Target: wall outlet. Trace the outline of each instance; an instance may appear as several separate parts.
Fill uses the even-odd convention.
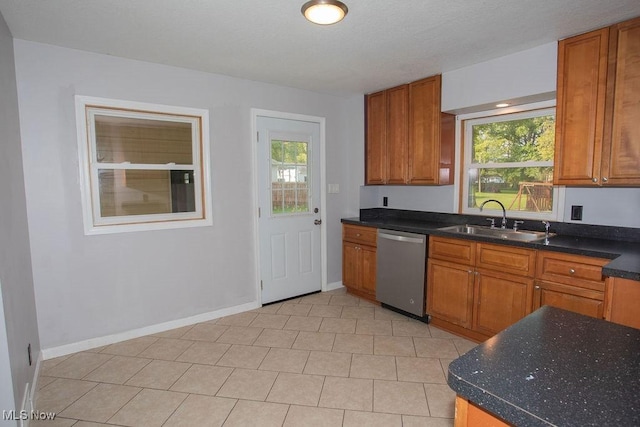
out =
[[[388,197],[384,196],[383,199],[383,206],[386,207],[388,206]]]
[[[30,367],[32,364],[32,358],[31,345],[29,342],[27,350],[28,354],[28,361]]]
[[[580,221],[582,220],[583,210],[583,206],[579,205],[572,205],[571,208],[571,220],[575,220]]]

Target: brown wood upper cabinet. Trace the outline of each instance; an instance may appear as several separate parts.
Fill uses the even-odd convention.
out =
[[[437,75],[408,84],[377,92],[366,96],[366,184],[412,185],[445,185],[453,183],[454,163],[454,134],[455,116],[440,112],[441,77]]]
[[[556,144],[554,183],[561,185],[594,186],[640,186],[640,101],[640,17],[635,19],[560,41],[558,49],[558,66]]]

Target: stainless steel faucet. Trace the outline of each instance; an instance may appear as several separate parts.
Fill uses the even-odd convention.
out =
[[[545,227],[545,239],[544,244],[547,245],[549,244],[550,230],[550,222],[548,221],[542,221]]]
[[[507,222],[506,214],[506,210],[504,206],[500,201],[493,199],[488,199],[482,203],[479,209],[482,213],[484,207],[487,203],[492,202],[498,203],[501,207],[503,212],[503,216],[501,224],[501,228],[504,229],[506,228]]]

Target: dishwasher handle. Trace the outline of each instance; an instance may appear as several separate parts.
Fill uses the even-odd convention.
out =
[[[378,237],[380,238],[402,242],[412,243],[416,243],[420,244],[424,243],[424,238],[407,237],[407,236],[396,235],[385,233],[379,231],[378,233]]]

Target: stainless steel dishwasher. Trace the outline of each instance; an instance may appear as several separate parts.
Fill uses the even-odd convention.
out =
[[[378,229],[377,242],[376,299],[384,305],[412,314],[421,318],[425,317],[425,276],[427,237],[426,235],[397,231]]]

